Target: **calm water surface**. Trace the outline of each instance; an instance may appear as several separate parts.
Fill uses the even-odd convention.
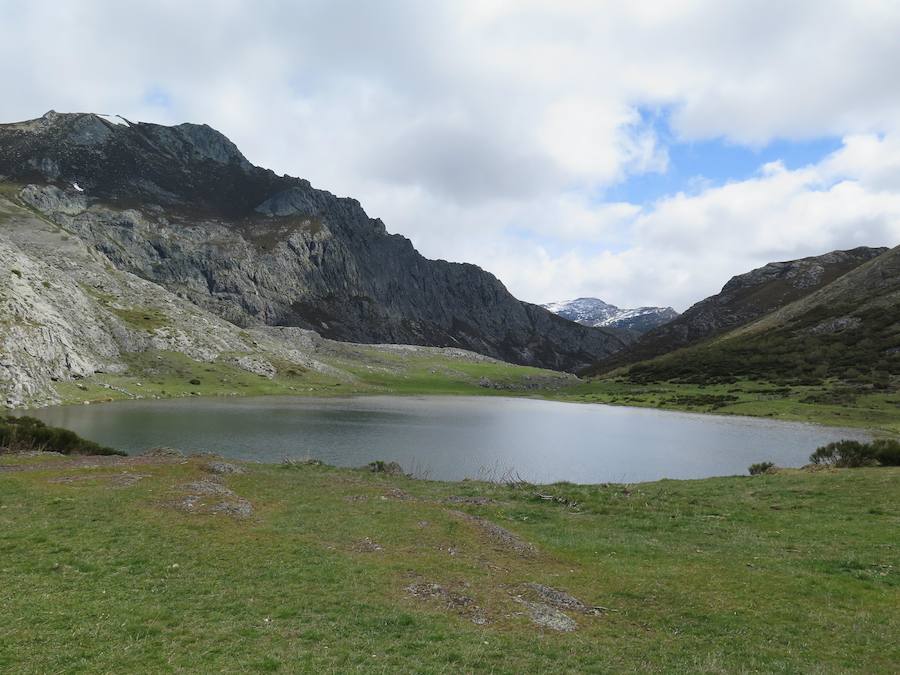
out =
[[[215,399],[144,400],[85,406],[50,408],[29,412],[50,424],[67,427],[89,439],[134,453],[162,444],[190,452],[207,451],[238,459],[276,462],[285,457],[311,457],[339,466],[360,466],[377,459],[399,462],[405,469],[437,479],[498,478],[511,471],[533,482],[634,482],[666,478],[694,478],[745,473],[750,463],[768,460],[782,466],[802,466],[816,446],[843,438],[869,438],[864,432],[761,419],[690,414],[647,409],[490,397],[384,397],[329,399],[278,397]]]

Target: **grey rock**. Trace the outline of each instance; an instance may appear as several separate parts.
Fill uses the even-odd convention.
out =
[[[113,124],[97,115],[52,113],[38,120],[0,126],[0,174],[38,186],[22,194],[29,204],[103,254],[115,267],[159,285],[230,322],[243,326],[289,326],[315,331],[328,338],[352,342],[397,343],[466,349],[515,363],[573,371],[621,349],[633,339],[628,331],[583,326],[569,322],[537,306],[516,300],[496,277],[472,265],[424,259],[406,238],[388,234],[381,220],[368,217],[358,202],[312,188],[308,182],[252,166],[226,137],[203,125]],[[60,189],[78,182],[84,194]]]

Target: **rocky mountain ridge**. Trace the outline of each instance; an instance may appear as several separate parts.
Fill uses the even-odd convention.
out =
[[[814,397],[806,402],[839,403],[850,401],[861,391],[896,391],[897,378],[900,374],[900,249],[899,245],[861,264],[830,282],[764,316],[714,338],[632,366],[628,370],[628,377],[638,381],[686,381],[698,383],[732,382],[741,377],[798,384],[814,384],[831,378],[845,383],[842,391],[820,400]]]
[[[641,334],[676,318],[680,315],[671,307],[642,307],[630,309],[623,309],[596,298],[585,297],[567,301],[542,304],[544,308],[567,319],[589,326],[618,328]]]
[[[623,348],[632,339],[626,331],[578,325],[535,305],[517,301],[496,277],[472,265],[426,260],[404,236],[388,234],[382,221],[368,217],[357,201],[312,188],[309,182],[252,166],[228,138],[204,125],[185,124],[172,127],[110,119],[92,114],[50,113],[36,120],[0,126],[0,177],[20,188],[21,200],[104,255],[116,268],[156,284],[238,326],[292,326],[316,331],[327,338],[355,342],[401,343],[461,348],[520,364],[573,371]]]
[[[593,373],[606,372],[627,364],[646,360],[697,344],[749,324],[825,287],[849,272],[885,253],[887,248],[858,247],[847,251],[833,251],[825,254],[790,261],[774,262],[730,279],[720,292],[695,304],[674,320],[647,332],[625,350],[605,358],[586,372]]]

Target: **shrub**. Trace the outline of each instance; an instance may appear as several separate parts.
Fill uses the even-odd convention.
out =
[[[400,464],[396,462],[387,462],[380,460],[369,463],[366,468],[372,472],[377,473],[384,473],[388,475],[395,476],[403,474],[403,470]]]
[[[201,380],[197,378],[193,378],[188,382],[192,385],[199,385],[201,384]]]
[[[774,468],[775,466],[773,462],[766,461],[766,462],[755,463],[750,465],[748,470],[750,475],[752,476],[764,474],[769,472],[769,470]]]
[[[40,451],[57,452],[63,454],[107,455],[124,455],[124,453],[82,438],[70,430],[48,426],[36,418],[25,416],[21,417],[8,417],[0,418],[0,451],[14,452],[25,451]]]
[[[841,441],[833,442],[819,448],[810,455],[810,460],[813,464],[849,468],[876,465],[877,461],[873,445],[851,440],[843,440]]]
[[[871,443],[876,460],[883,466],[900,466],[900,441],[892,439],[879,439]]]

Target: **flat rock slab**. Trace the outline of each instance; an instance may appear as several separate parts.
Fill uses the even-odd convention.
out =
[[[548,604],[541,602],[533,602],[516,596],[515,601],[523,605],[527,608],[532,622],[541,627],[561,632],[571,632],[577,629],[577,623],[570,617],[558,609]]]
[[[450,511],[452,515],[475,524],[487,535],[490,540],[500,547],[514,552],[523,557],[532,557],[538,554],[537,548],[531,543],[524,540],[510,531],[486,519],[459,511]]]
[[[487,619],[483,610],[478,606],[473,598],[460,592],[454,591],[436,583],[420,581],[406,587],[406,591],[415,598],[426,600],[437,600],[448,610],[453,611],[468,618],[477,625],[486,625]]]
[[[239,474],[243,474],[247,471],[242,467],[238,465],[226,462],[211,462],[204,467],[207,472],[220,475]]]
[[[541,602],[548,604],[558,609],[575,611],[585,614],[598,615],[604,612],[604,608],[597,606],[589,606],[574,596],[564,591],[552,587],[537,583],[526,583],[525,588],[533,592],[539,598]]]

